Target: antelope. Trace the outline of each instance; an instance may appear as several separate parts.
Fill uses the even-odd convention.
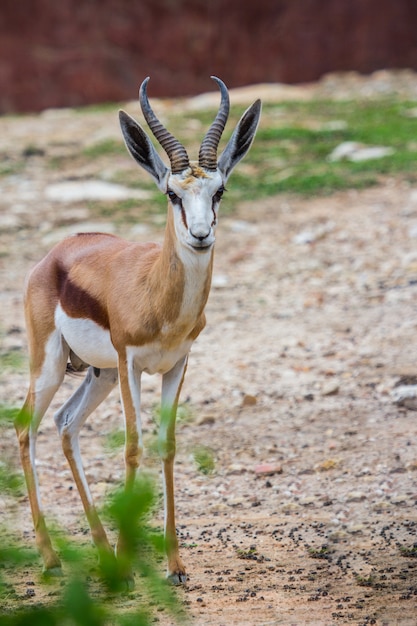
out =
[[[132,490],[143,449],[140,417],[142,372],[162,375],[161,403],[162,409],[158,440],[164,487],[164,534],[167,559],[167,576],[175,585],[186,582],[186,570],[180,557],[175,522],[174,486],[175,426],[177,406],[191,346],[206,324],[204,311],[211,284],[214,246],[219,206],[229,175],[251,146],[259,122],[261,103],[258,99],[244,112],[218,160],[217,149],[228,118],[230,104],[228,90],[221,80],[213,76],[220,90],[221,98],[219,109],[201,144],[197,162],[190,161],[186,149],[164,126],[155,115],[147,96],[148,76],[140,86],[139,100],[143,115],[152,133],[169,158],[170,168],[165,165],[143,128],[127,112],[119,111],[121,130],[128,150],[137,163],[151,175],[160,191],[167,196],[167,220],[162,244],[130,242],[113,235],[97,233],[77,234],[60,241],[34,268],[27,279],[25,290],[25,311],[30,361],[30,385],[23,407],[15,423],[35,532],[36,544],[43,560],[45,574],[61,574],[61,561],[52,546],[42,509],[35,463],[37,431],[42,418],[69,369],[87,370],[82,383],[54,415],[63,450],[72,472],[99,555],[114,554],[92,498],[80,455],[79,432],[88,417],[119,383],[125,429],[125,490]],[[118,536],[116,555],[123,554],[123,536]]]

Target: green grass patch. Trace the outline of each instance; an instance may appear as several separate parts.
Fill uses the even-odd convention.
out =
[[[194,449],[193,454],[194,460],[197,467],[198,471],[205,475],[208,475],[213,473],[215,469],[215,461],[213,451],[209,447],[205,446],[199,446]]]
[[[25,368],[26,362],[26,358],[22,352],[18,350],[0,350],[0,370],[21,370]]]
[[[232,207],[242,200],[252,200],[286,192],[304,195],[326,195],[338,190],[350,188],[363,188],[377,183],[382,175],[402,175],[412,182],[417,181],[417,142],[412,141],[417,135],[417,119],[407,114],[407,110],[412,108],[412,103],[382,100],[369,102],[296,102],[264,106],[260,127],[252,147],[243,164],[238,166],[228,186],[230,190],[224,205]],[[393,148],[393,154],[382,158],[359,162],[346,160],[332,162],[327,158],[339,144],[346,141],[353,141],[369,146],[377,145]],[[234,121],[228,124],[232,131]]]
[[[400,546],[399,550],[400,550],[401,557],[402,556],[410,558],[417,558],[417,543],[415,543],[411,546]]]
[[[115,430],[111,432],[106,436],[106,441],[105,445],[107,450],[111,452],[117,451],[124,446],[125,442],[125,434],[124,430]]]

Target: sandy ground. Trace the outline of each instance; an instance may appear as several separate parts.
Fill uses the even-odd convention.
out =
[[[400,377],[416,375],[417,279],[417,191],[401,180],[385,179],[375,188],[311,200],[282,195],[252,204],[242,204],[234,215],[220,219],[216,249],[214,281],[207,309],[208,326],[193,347],[182,397],[184,403],[177,429],[178,450],[176,470],[177,522],[190,582],[177,592],[195,625],[336,624],[417,624],[417,429],[416,412],[394,405],[390,394]],[[26,353],[21,293],[26,272],[80,215],[86,217],[84,206],[54,207],[41,194],[49,175],[42,167],[42,155],[33,155],[31,168],[16,178],[2,180],[0,281],[2,349]],[[38,452],[43,499],[47,515],[77,539],[84,542],[87,524],[50,415],[78,382],[70,377],[63,385],[41,427]],[[92,490],[98,501],[123,478],[122,450],[110,451],[106,445],[108,435],[122,428],[119,397],[115,392],[92,416],[80,439]],[[13,580],[17,595],[3,601],[6,608],[47,602],[51,590],[40,582],[40,561],[19,571]],[[159,464],[151,448],[154,435],[153,411],[159,397],[159,379],[146,376],[144,383],[144,432],[148,450],[143,465],[158,476]],[[14,501],[4,497],[1,501],[0,522],[12,520],[25,545],[32,545],[33,535],[27,498]],[[26,392],[27,373],[8,369],[0,374],[1,401],[19,406]],[[19,151],[26,143],[23,127],[0,120],[6,144]],[[210,448],[216,467],[209,476],[198,471],[192,453],[201,445]],[[46,146],[57,116],[21,121],[35,135],[37,119]],[[14,431],[5,431],[0,442],[1,454],[16,461],[17,453]],[[121,233],[134,239],[161,239],[161,229],[148,224],[146,234],[126,228]],[[134,606],[141,598],[134,593],[116,600],[122,609]],[[170,618],[158,611],[156,622],[170,624]]]

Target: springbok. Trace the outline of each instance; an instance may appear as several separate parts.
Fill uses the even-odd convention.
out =
[[[31,272],[25,289],[25,309],[30,359],[30,387],[16,426],[38,548],[43,559],[45,573],[58,574],[62,565],[52,546],[42,511],[35,462],[36,437],[41,420],[69,368],[88,369],[82,383],[54,416],[64,452],[72,471],[99,554],[114,554],[92,499],[80,456],[79,431],[89,415],[119,382],[125,423],[125,490],[132,488],[142,452],[140,412],[142,372],[162,374],[161,419],[158,441],[164,480],[164,533],[168,565],[167,576],[177,585],[186,581],[185,569],[179,554],[175,522],[173,467],[175,451],[175,423],[177,406],[191,345],[205,326],[204,310],[210,290],[218,209],[229,175],[251,146],[260,116],[261,104],[258,99],[243,114],[219,159],[216,151],[229,114],[229,96],[225,83],[213,76],[220,89],[221,99],[219,110],[200,147],[198,163],[191,162],[183,145],[169,133],[153,112],[147,97],[147,77],[140,87],[139,100],[144,117],[153,134],[168,156],[171,168],[166,167],[143,128],[123,110],[119,114],[122,132],[130,155],[149,173],[169,202],[163,244],[130,242],[109,234],[92,233],[72,235],[56,245]],[[123,536],[117,542],[116,553],[123,553]]]

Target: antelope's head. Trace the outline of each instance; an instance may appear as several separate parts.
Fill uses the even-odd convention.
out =
[[[200,252],[209,251],[214,244],[218,210],[227,179],[235,166],[247,153],[255,135],[260,116],[261,104],[260,99],[253,103],[242,116],[221,155],[217,158],[218,145],[227,121],[230,107],[228,91],[224,83],[216,77],[212,77],[219,86],[221,94],[221,103],[217,114],[202,142],[197,163],[191,162],[184,147],[163,125],[158,119],[150,106],[147,95],[147,84],[150,78],[144,79],[139,92],[139,99],[144,117],[153,134],[168,156],[171,167],[167,167],[159,156],[147,134],[135,120],[122,110],[119,114],[121,127],[128,150],[136,161],[151,174],[160,190],[167,196],[172,208],[176,235],[179,242],[188,248]]]

